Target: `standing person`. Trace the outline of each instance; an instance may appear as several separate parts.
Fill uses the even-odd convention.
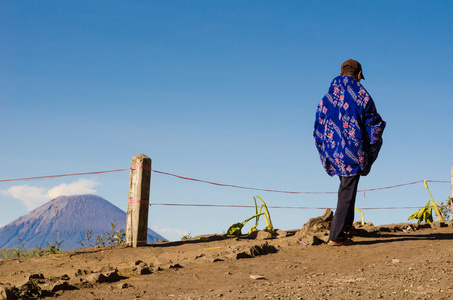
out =
[[[365,79],[362,72],[361,64],[355,60],[349,59],[342,64],[340,75],[333,79],[328,92],[322,99],[317,108],[314,132],[314,138],[316,146],[319,152],[321,161],[327,173],[331,176],[338,175],[340,180],[337,207],[330,227],[329,245],[341,246],[353,244],[352,240],[346,239],[345,232],[349,230],[353,224],[356,194],[360,176],[366,176],[370,171],[372,165],[376,159],[383,142],[382,134],[386,124],[377,112],[374,102],[366,90],[360,83],[361,79]]]

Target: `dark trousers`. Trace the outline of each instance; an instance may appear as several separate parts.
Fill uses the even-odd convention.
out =
[[[346,239],[344,231],[349,229],[352,225],[354,220],[354,213],[357,189],[360,177],[360,175],[349,177],[345,177],[339,176],[340,182],[340,186],[338,192],[338,198],[337,207],[333,219],[331,223],[329,240],[340,242]]]

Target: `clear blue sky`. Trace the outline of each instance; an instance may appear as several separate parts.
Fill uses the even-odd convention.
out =
[[[425,179],[449,181],[453,157],[452,121],[453,101],[451,94],[453,40],[452,3],[448,1],[94,1],[0,1],[0,121],[1,131],[0,179],[5,179],[129,168],[131,156],[143,153],[151,157],[156,170],[217,182],[261,188],[295,191],[337,191],[338,179],[329,177],[322,168],[312,138],[315,109],[344,60],[353,58],[361,62],[366,79],[363,83],[375,101],[378,111],[387,123],[382,151],[369,176],[362,178],[358,189],[382,187]],[[59,194],[93,193],[126,210],[129,172],[32,181],[0,183],[0,225],[5,225]],[[336,207],[336,195],[292,195],[240,190],[187,181],[153,173],[150,201],[156,203],[183,203],[253,205],[253,195],[259,195],[271,206]],[[252,215],[254,209],[151,206],[149,227],[170,239],[178,239],[184,234],[222,233],[231,225]],[[423,206],[430,197],[421,183],[396,189],[359,194],[356,207]],[[274,227],[285,229],[299,228],[310,218],[321,214],[323,210],[271,209]],[[365,210],[366,220],[378,224],[404,222],[414,210]],[[450,191],[450,184],[432,183],[430,187],[436,200],[445,200]]]

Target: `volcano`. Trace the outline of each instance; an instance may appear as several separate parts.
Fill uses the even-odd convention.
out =
[[[93,195],[77,195],[75,196],[61,196],[37,208],[0,229],[0,248],[13,248],[20,243],[18,239],[20,239],[26,248],[33,248],[38,247],[45,248],[48,244],[54,244],[58,241],[57,224],[56,220],[58,220],[58,229],[62,250],[69,250],[81,248],[80,240],[85,246],[94,245],[95,241],[95,237],[104,234],[102,239],[106,240],[107,234],[104,233],[112,233],[112,224],[117,224],[115,231],[121,229],[126,229],[126,213],[108,201],[101,197]],[[165,238],[148,228],[148,243]],[[86,234],[87,228],[91,233],[91,238],[90,243],[86,241]]]

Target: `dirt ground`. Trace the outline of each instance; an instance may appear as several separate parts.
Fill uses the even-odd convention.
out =
[[[388,230],[372,230],[372,235],[365,232],[355,234],[352,238],[356,245],[349,246],[331,246],[324,244],[313,246],[304,245],[296,235],[290,235],[296,231],[288,231],[290,236],[264,240],[229,237],[218,235],[194,238],[183,242],[160,243],[138,248],[120,246],[77,250],[41,257],[0,260],[0,296],[5,290],[13,291],[15,286],[20,287],[30,278],[45,291],[41,297],[64,299],[269,299],[453,299],[453,231],[451,222],[407,231],[404,226],[385,225]]]

